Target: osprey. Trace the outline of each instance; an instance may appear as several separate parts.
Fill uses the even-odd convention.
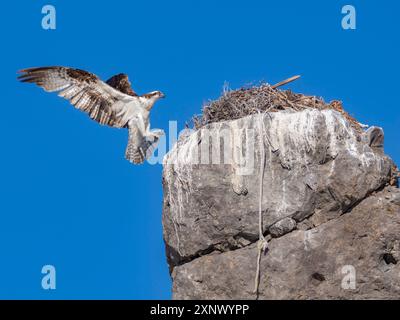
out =
[[[58,66],[47,67],[31,68],[18,71],[22,74],[17,78],[22,82],[35,83],[48,92],[58,92],[59,96],[69,100],[72,105],[88,114],[90,118],[101,124],[117,128],[128,128],[129,138],[124,158],[135,164],[143,163],[152,153],[157,145],[160,136],[164,135],[163,129],[150,130],[149,113],[155,102],[159,99],[166,97],[161,91],[154,91],[138,96],[133,90],[126,74],[117,74],[105,82],[101,81],[96,75],[83,70]]]

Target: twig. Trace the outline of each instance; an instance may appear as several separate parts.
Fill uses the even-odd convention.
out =
[[[286,84],[294,81],[298,79],[299,77],[300,79],[300,75],[297,75],[282,81],[270,87],[273,89],[275,89]]]

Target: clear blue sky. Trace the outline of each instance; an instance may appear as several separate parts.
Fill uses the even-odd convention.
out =
[[[0,298],[36,298],[40,299],[75,298],[170,299],[171,283],[167,267],[162,236],[161,214],[162,204],[161,165],[133,166],[123,158],[128,132],[100,126],[53,94],[49,94],[34,86],[16,82],[16,71],[21,68],[46,65],[65,65],[90,70],[105,79],[119,72],[128,73],[135,90],[140,93],[161,89],[168,97],[155,106],[152,116],[152,126],[167,129],[169,120],[177,120],[180,128],[193,114],[198,113],[204,100],[218,98],[225,80],[234,88],[253,81],[265,80],[272,83],[299,73],[303,77],[290,86],[295,91],[343,100],[346,109],[363,123],[384,127],[386,152],[400,164],[399,129],[400,125],[399,84],[400,67],[399,23],[400,1],[203,1],[26,1],[2,2],[1,19],[1,89],[0,228]],[[41,288],[41,267],[47,264],[55,265],[57,272],[57,290],[46,291]],[[41,7],[50,3],[57,8],[57,29],[48,31],[41,29]],[[357,30],[341,29],[341,7],[346,4],[353,4],[357,11]]]

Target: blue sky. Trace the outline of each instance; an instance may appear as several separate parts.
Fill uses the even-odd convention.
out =
[[[135,90],[140,93],[156,90],[164,91],[168,98],[157,103],[152,114],[152,126],[167,129],[169,120],[177,120],[180,129],[193,114],[199,113],[203,102],[218,97],[226,80],[232,88],[262,80],[273,83],[299,73],[303,77],[289,87],[295,91],[322,96],[327,100],[340,99],[347,110],[361,122],[381,126],[385,129],[385,151],[400,164],[398,82],[400,47],[398,18],[400,7],[399,1],[232,1],[29,1],[3,2],[0,25],[2,46],[1,54],[2,122],[0,129],[1,144],[0,173],[0,298],[51,299],[170,299],[171,283],[167,267],[162,236],[161,214],[162,204],[161,165],[134,166],[124,160],[127,132],[100,126],[55,95],[45,93],[40,88],[16,82],[16,71],[21,68],[46,65],[63,65],[86,69],[105,79],[121,71],[128,74]],[[341,29],[341,7],[346,4],[354,4],[357,14],[357,30]],[[53,4],[57,11],[57,30],[41,29],[41,7],[47,4]],[[41,267],[47,264],[55,265],[57,273],[56,291],[41,289]]]

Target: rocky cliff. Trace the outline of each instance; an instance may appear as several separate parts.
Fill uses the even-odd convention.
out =
[[[164,190],[163,223],[167,255],[173,282],[173,299],[317,299],[400,298],[400,190],[393,185],[393,161],[383,153],[383,133],[380,128],[372,127],[362,132],[355,129],[345,116],[334,110],[307,109],[299,111],[287,110],[251,115],[235,120],[209,123],[196,131],[181,135],[175,147],[164,158],[163,184]],[[262,214],[262,232],[269,245],[261,257],[258,293],[253,291],[256,274],[259,232],[259,206]]]

